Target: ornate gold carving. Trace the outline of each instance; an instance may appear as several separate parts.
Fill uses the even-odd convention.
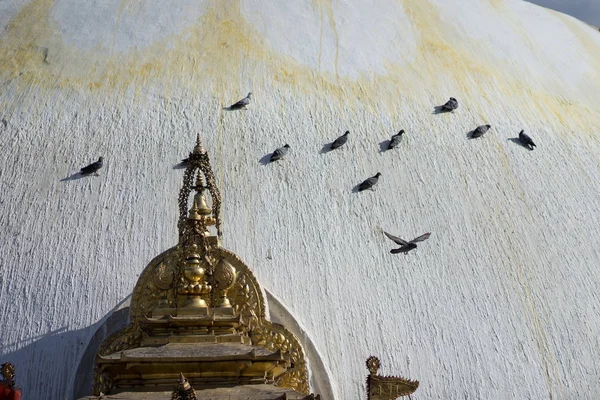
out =
[[[131,325],[114,333],[104,340],[98,351],[98,355],[103,356],[140,346],[142,338],[142,332],[137,325]]]
[[[237,256],[233,253],[222,248],[216,248],[209,251],[209,256],[216,260],[225,261],[235,269],[236,278],[234,283],[227,292],[232,306],[241,316],[248,320],[254,315],[260,318],[264,318],[266,314],[265,302],[263,294],[257,279],[247,265]]]
[[[158,289],[166,290],[171,288],[175,281],[176,272],[172,266],[165,263],[159,263],[154,269],[153,282]]]
[[[287,372],[277,379],[276,384],[278,386],[292,389],[305,394],[309,394],[309,382],[306,361],[302,347],[297,338],[283,326],[266,320],[253,317],[252,322],[251,338],[254,344],[262,346],[270,350],[280,350],[284,356],[289,356],[291,367]]]
[[[162,264],[169,266],[175,271],[175,282],[181,282],[183,275],[181,268],[184,264],[185,257],[182,247],[178,245],[160,254],[151,261],[141,274],[133,291],[130,308],[131,322],[137,324],[152,314],[152,310],[157,306],[162,299],[167,299],[169,304],[176,305],[178,301],[178,286],[172,284],[170,289],[161,289],[156,283],[156,268]],[[253,313],[260,317],[264,317],[266,312],[263,293],[252,271],[234,254],[220,247],[216,247],[201,255],[203,262],[205,259],[208,265],[217,265],[224,260],[236,270],[236,278],[234,283],[227,291],[227,295],[233,309],[244,318],[249,319]],[[216,286],[213,282],[212,272],[213,267],[209,267],[206,276],[207,283],[212,286]],[[219,297],[214,295],[207,301],[211,307],[216,307],[219,302]],[[213,290],[213,294],[217,291]]]
[[[419,382],[406,379],[401,377],[385,376],[376,375],[381,365],[379,360],[377,357],[371,356],[366,360],[366,365],[369,370],[370,374],[367,378],[367,396],[368,400],[393,400],[403,396],[409,396],[416,391],[419,385]]]
[[[106,371],[100,369],[96,366],[94,377],[93,388],[93,392],[95,395],[99,395],[102,393],[109,393],[114,387],[114,376]]]
[[[227,308],[232,307],[231,303],[227,295],[228,290],[234,285],[236,278],[236,269],[225,259],[220,259],[213,272],[212,277],[215,284],[216,295],[218,299],[215,307]]]
[[[297,338],[282,326],[267,321],[264,295],[253,273],[236,255],[220,247],[218,237],[211,236],[209,227],[215,225],[220,236],[220,211],[221,199],[207,155],[198,138],[196,146],[190,156],[179,198],[179,244],[154,258],[142,272],[133,291],[130,308],[130,326],[111,335],[102,343],[97,356],[94,384],[94,393],[109,393],[115,386],[134,385],[129,374],[153,372],[149,375],[139,378],[152,385],[172,376],[170,361],[155,360],[157,370],[153,371],[154,364],[129,364],[127,358],[130,353],[152,351],[178,352],[178,344],[197,343],[235,343],[249,346],[248,352],[255,354],[257,345],[273,352],[259,357],[248,366],[244,349],[239,353],[245,361],[238,365],[234,359],[212,363],[208,370],[198,376],[195,362],[182,363],[181,367],[195,373],[189,377],[195,383],[221,376],[229,384],[242,365],[247,370],[237,378],[242,382],[260,380],[309,394],[308,372],[303,350]],[[192,189],[197,190],[188,214],[188,201]],[[212,209],[208,206],[205,195],[206,188],[211,195]],[[221,355],[215,353],[214,357],[217,361]]]

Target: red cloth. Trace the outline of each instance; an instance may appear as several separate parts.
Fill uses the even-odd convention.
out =
[[[20,400],[21,398],[21,390],[19,389],[13,389],[9,387],[2,383],[0,383],[0,400]]]

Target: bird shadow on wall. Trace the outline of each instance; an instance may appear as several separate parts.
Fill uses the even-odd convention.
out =
[[[231,106],[223,107],[222,109],[226,111],[231,112],[239,110],[245,110],[247,109],[242,106],[238,106],[232,105]]]
[[[88,177],[79,172],[78,172],[60,180],[60,182],[71,181],[81,179],[86,177]]]
[[[448,112],[443,109],[443,106],[435,106],[433,111],[432,114],[433,115],[441,114],[446,113]]]
[[[264,166],[268,165],[270,162],[271,156],[272,158],[273,153],[268,153],[260,159],[259,158],[259,163]]]
[[[129,307],[110,312],[103,318],[96,323],[82,329],[69,331],[66,327],[61,328],[33,337],[0,346],[0,361],[14,363],[16,370],[16,385],[22,389],[22,399],[76,399],[91,394],[95,355],[104,338],[116,331],[127,326],[129,315]],[[14,351],[5,353],[1,351],[4,348],[17,347],[23,343],[30,343]]]
[[[385,140],[379,143],[380,151],[378,152],[382,153],[384,152],[388,149],[390,142],[391,144],[391,140]]]
[[[507,140],[512,142],[528,150],[530,150],[530,148],[525,144],[517,137],[515,138],[511,138],[507,139]]]
[[[331,151],[331,145],[334,143],[332,142],[324,145],[323,146],[320,152],[320,154],[325,154]]]

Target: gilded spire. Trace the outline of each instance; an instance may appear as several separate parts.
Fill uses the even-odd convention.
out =
[[[196,144],[188,159],[188,165],[184,174],[183,185],[179,194],[179,221],[178,225],[180,238],[180,242],[190,244],[198,240],[202,247],[206,247],[206,238],[210,236],[209,227],[215,224],[218,238],[222,236],[220,214],[221,198],[207,152],[203,146],[198,133],[196,140]],[[188,209],[189,197],[193,189],[196,191],[191,208]],[[206,189],[209,192],[213,208],[209,208],[205,194]]]

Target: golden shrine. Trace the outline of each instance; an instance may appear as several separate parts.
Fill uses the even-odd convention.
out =
[[[233,253],[221,247],[221,198],[207,154],[198,137],[193,151],[189,156],[179,197],[179,244],[154,258],[142,272],[132,293],[129,325],[106,338],[100,346],[95,361],[93,395],[83,399],[158,399],[189,400],[198,398],[217,400],[251,399],[270,400],[314,400],[322,397],[310,393],[308,369],[304,351],[298,339],[283,326],[268,320],[264,293],[248,266]],[[369,358],[368,397],[375,399],[393,399],[415,392],[419,382],[397,378],[376,376],[375,362]],[[195,194],[190,208],[188,202],[193,190]]]

